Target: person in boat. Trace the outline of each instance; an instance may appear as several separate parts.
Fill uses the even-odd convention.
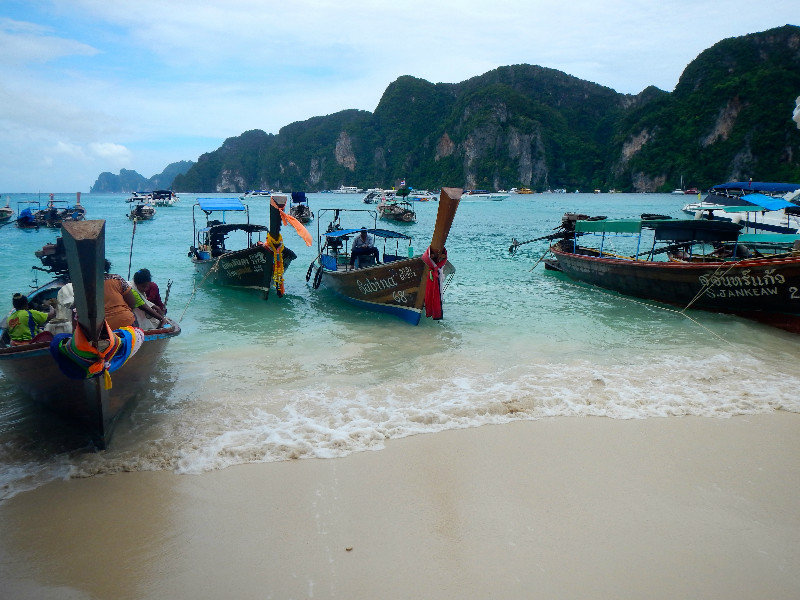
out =
[[[374,245],[374,241],[373,236],[369,235],[367,228],[361,228],[360,233],[354,238],[351,249],[350,262],[351,269],[354,265],[357,257],[373,255],[376,263],[379,263],[379,254],[378,250]]]
[[[110,273],[111,263],[105,259],[104,304],[106,321],[112,330],[128,326],[138,326],[134,311],[137,307],[146,314],[158,322],[158,328],[165,322],[164,316],[157,313],[143,302],[138,306],[136,297],[133,293],[131,285],[119,275]]]
[[[144,268],[136,272],[133,277],[133,281],[136,288],[142,297],[157,307],[163,316],[168,312],[161,298],[158,285],[152,281],[152,275],[148,269]]]
[[[51,304],[47,313],[29,308],[29,302],[27,296],[17,292],[12,298],[12,304],[15,310],[8,318],[8,331],[12,346],[29,344],[35,341],[47,341],[43,339],[37,339],[44,333],[42,327],[57,314]],[[52,340],[52,333],[48,337]]]

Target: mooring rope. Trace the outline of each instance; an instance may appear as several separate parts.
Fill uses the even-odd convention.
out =
[[[178,321],[180,323],[185,315],[186,311],[193,300],[195,296],[198,286],[203,284],[209,275],[216,271],[218,268],[219,263],[222,256],[216,258],[216,260],[214,264],[198,284],[196,279],[194,284],[192,293]]]

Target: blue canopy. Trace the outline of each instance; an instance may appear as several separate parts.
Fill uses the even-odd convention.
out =
[[[221,211],[244,211],[248,208],[243,204],[239,198],[197,198],[197,203],[204,212]]]
[[[292,200],[293,202],[298,203],[306,202],[307,201],[305,192],[292,192],[291,194]]]
[[[758,193],[743,195],[741,199],[750,203],[768,210],[778,210],[789,207],[796,206],[796,205],[781,198],[774,198]]]
[[[367,229],[367,232],[376,236],[385,238],[389,238],[412,239],[411,236],[401,233],[389,230],[381,229]],[[363,230],[360,228],[355,229],[350,229],[336,230],[325,234],[326,237],[331,238],[337,238],[349,235],[359,234]]]
[[[800,183],[782,183],[760,182],[729,182],[731,183],[720,184],[712,187],[711,189],[720,191],[731,190],[738,190],[748,192],[788,193],[800,189]]]

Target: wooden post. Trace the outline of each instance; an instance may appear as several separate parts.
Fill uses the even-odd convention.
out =
[[[93,345],[97,345],[105,316],[104,305],[105,220],[86,220],[84,221],[65,221],[62,225],[62,235],[66,252],[70,278],[73,287],[79,325],[83,328],[84,332]]]
[[[280,213],[281,211],[277,209],[270,202],[270,221],[269,219],[270,234],[272,238],[277,240],[277,238],[280,233],[282,223],[282,219]],[[272,195],[271,198],[280,209],[285,211],[288,198],[286,195]]]

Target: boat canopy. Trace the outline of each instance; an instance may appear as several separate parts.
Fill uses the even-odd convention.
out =
[[[212,225],[199,230],[202,232],[212,232],[215,234],[221,234],[226,235],[233,231],[242,231],[249,233],[268,232],[270,228],[264,225],[245,223],[231,223],[229,224],[222,224]]]
[[[672,219],[654,220],[630,219],[608,219],[591,221],[585,220],[579,220],[575,222],[575,232],[580,233],[629,233],[638,234],[643,228],[654,230],[655,239],[660,241],[691,242],[731,241],[737,239],[742,225],[728,221],[699,219],[695,220]]]
[[[781,198],[774,198],[758,193],[750,194],[742,196],[742,200],[746,201],[750,203],[768,210],[779,210],[784,208],[798,206],[790,202]]]
[[[730,183],[721,184],[714,186],[710,189],[717,191],[748,191],[757,192],[780,193],[786,193],[795,191],[800,189],[800,183],[782,183],[760,182],[728,182]]]
[[[367,232],[378,237],[389,238],[412,239],[411,236],[402,233],[384,229],[377,229],[373,228],[371,229],[367,229]],[[361,232],[362,228],[358,228],[354,229],[345,229],[332,231],[324,234],[327,238],[339,238],[344,236],[357,234]]]
[[[765,233],[760,233],[756,234],[743,234],[739,236],[738,241],[742,243],[759,244],[757,243],[780,244],[792,245],[800,239],[800,234]]]
[[[243,204],[239,198],[197,198],[197,204],[203,211],[207,213],[215,211],[244,211],[248,208]]]
[[[575,222],[575,231],[582,233],[640,233],[643,223],[642,219],[604,219],[602,220],[579,220]]]
[[[307,202],[307,200],[305,192],[292,192],[291,194],[292,202],[295,203],[300,203]]]

